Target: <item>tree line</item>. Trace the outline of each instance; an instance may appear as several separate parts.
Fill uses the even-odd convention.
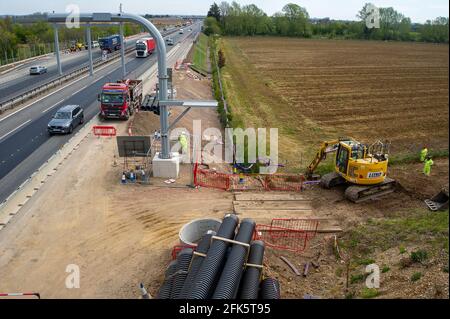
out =
[[[11,16],[0,19],[0,59],[3,63],[5,58],[14,57],[19,58],[32,56],[53,51],[54,34],[54,30],[51,24],[42,21],[30,24],[24,24],[16,23]],[[82,27],[75,29],[69,29],[63,26],[59,28],[59,39],[61,43],[61,49],[67,49],[72,41],[86,42],[86,28]],[[119,33],[119,26],[112,25],[107,27],[103,26],[99,27],[92,26],[91,31],[92,39],[96,40],[99,38]],[[128,36],[139,33],[142,28],[136,24],[126,23],[124,27],[124,35]]]
[[[234,1],[230,4],[224,1],[219,4],[215,3],[211,6],[205,21],[205,34],[219,34],[235,36],[271,35],[310,38],[314,37],[329,38],[356,39],[433,42],[438,43],[448,43],[448,33],[449,21],[448,17],[439,17],[422,24],[412,23],[410,18],[405,16],[391,7],[379,8],[379,24],[376,28],[368,27],[366,20],[372,13],[370,3],[366,3],[357,14],[358,21],[339,21],[327,19],[311,19],[306,8],[290,3],[284,6],[281,11],[269,17],[264,11],[253,4],[242,6]]]

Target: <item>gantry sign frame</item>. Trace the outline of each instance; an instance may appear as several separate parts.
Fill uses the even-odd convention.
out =
[[[198,107],[202,108],[207,107],[218,107],[218,101],[179,101],[168,99],[168,87],[167,60],[167,53],[164,39],[159,31],[150,21],[143,17],[135,14],[125,13],[81,13],[78,20],[83,23],[96,23],[100,22],[107,23],[115,23],[132,22],[140,24],[145,27],[156,41],[157,49],[158,70],[160,115],[161,135],[161,152],[159,156],[162,159],[171,159],[169,136],[169,130],[170,130],[168,110],[169,106],[178,106],[187,108]],[[48,14],[47,19],[49,23],[64,23],[74,17],[69,14],[61,14]]]

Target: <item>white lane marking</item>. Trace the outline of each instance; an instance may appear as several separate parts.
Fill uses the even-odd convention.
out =
[[[85,86],[82,87],[82,88],[71,94],[71,96],[73,96],[79,93],[84,90],[89,86],[87,85]]]
[[[11,131],[7,133],[0,137],[0,141],[1,140],[5,137],[16,131],[22,127],[32,121],[31,120],[30,118],[29,120],[23,123]]]
[[[64,86],[33,102],[26,106],[25,106],[2,118],[0,118],[0,122],[1,122],[14,115],[21,111],[26,109],[31,106],[52,95],[70,86],[90,76],[89,73],[84,76],[73,81]],[[120,60],[109,64],[107,64],[95,70],[97,72],[98,72],[108,67],[113,66],[117,64],[121,61]],[[103,76],[99,78],[100,79],[106,76],[106,75]]]
[[[44,113],[45,113],[49,110],[55,107],[59,104],[63,102],[64,100],[63,98],[62,100],[56,103],[50,107],[46,109],[43,111],[41,112]]]

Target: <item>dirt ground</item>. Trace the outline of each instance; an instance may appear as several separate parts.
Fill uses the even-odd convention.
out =
[[[407,218],[418,215],[429,214],[423,200],[437,194],[449,181],[449,161],[444,159],[436,161],[431,177],[423,176],[421,164],[411,164],[391,167],[391,176],[400,182],[401,186],[397,192],[376,200],[356,205],[344,199],[344,189],[325,190],[315,187],[307,189],[303,194],[312,201],[313,216],[331,219],[343,229],[343,233],[329,234],[317,234],[302,254],[269,249],[266,255],[266,274],[277,277],[282,284],[283,298],[302,298],[307,294],[322,298],[347,298],[352,291],[357,298],[364,287],[363,281],[351,284],[346,290],[346,264],[336,257],[334,249],[334,235],[340,240],[350,235],[354,229],[375,220],[389,220],[393,218]],[[388,267],[389,271],[381,274],[380,298],[449,298],[448,272],[441,270],[448,265],[448,252],[430,247],[434,234],[430,233],[427,240],[420,239],[409,241],[399,239],[396,247],[384,250],[379,247],[370,247],[375,250],[369,255],[380,268]],[[434,252],[433,257],[425,264],[414,264],[406,268],[399,266],[409,253],[420,249]],[[287,257],[302,274],[306,262],[314,262],[318,264],[318,268],[311,266],[307,277],[297,276],[279,257]],[[366,265],[357,263],[352,265],[349,277],[364,274]],[[411,276],[417,272],[423,273],[423,277],[418,282],[411,282]],[[405,252],[398,250],[404,245]],[[438,213],[449,215],[448,212]]]
[[[322,141],[343,136],[350,136],[362,142],[371,144],[377,140],[387,140],[391,142],[391,155],[414,152],[419,152],[423,144],[428,144],[430,149],[448,149],[448,65],[449,46],[445,45],[399,42],[317,40],[271,37],[243,37],[239,38],[226,38],[220,42],[226,54],[227,64],[223,70],[229,103],[237,121],[242,120],[246,126],[263,127],[278,127],[283,136],[280,139],[280,152],[291,168],[297,167],[302,154],[308,161]]]
[[[170,259],[171,248],[178,243],[178,232],[184,224],[196,218],[209,217],[221,218],[232,211],[232,194],[206,189],[191,189],[181,184],[160,186],[120,185],[122,161],[113,157],[118,153],[115,139],[100,139],[90,136],[61,168],[23,208],[21,212],[0,234],[0,291],[39,291],[43,298],[135,298],[139,297],[138,284],[143,281],[151,294],[155,294],[161,283],[164,269]],[[211,98],[208,82],[193,80],[190,86],[184,71],[179,73],[176,82],[180,98]],[[194,110],[179,124],[188,128],[193,119],[202,119],[206,128],[219,124],[214,110]],[[80,289],[65,289],[66,266],[74,263],[80,267],[81,278]],[[154,132],[153,122],[145,120],[154,115],[139,113],[136,123],[143,119],[145,126],[136,125],[137,132]],[[126,123],[116,122],[120,134],[126,134],[127,127]],[[189,167],[183,167],[183,172],[189,171]],[[159,121],[155,121],[155,127],[159,127]]]

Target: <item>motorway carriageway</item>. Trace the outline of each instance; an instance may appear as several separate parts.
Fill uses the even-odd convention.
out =
[[[26,180],[70,139],[73,135],[63,135],[49,136],[47,132],[47,125],[54,114],[61,106],[75,104],[84,107],[85,123],[87,123],[100,112],[97,96],[101,91],[101,87],[108,82],[114,82],[122,78],[120,59],[95,71],[95,75],[93,79],[88,76],[59,88],[48,96],[40,97],[34,102],[30,102],[30,106],[24,108],[0,118],[0,204]],[[157,60],[156,52],[148,58],[136,58],[134,51],[126,57],[127,78],[137,78],[151,67]],[[200,30],[200,24],[195,24],[192,32],[187,32],[183,35],[178,34],[167,36],[173,38],[175,45],[166,48],[169,53],[176,45],[189,37],[192,41]],[[83,126],[78,126],[73,133],[74,134]],[[112,125],[115,121],[109,121]]]
[[[38,86],[55,79],[59,76],[57,68],[56,56],[50,55],[27,63],[11,71],[0,77],[0,102],[3,102],[24,93],[30,89]],[[89,61],[88,50],[82,50],[84,51],[68,54],[61,54],[62,68],[63,74],[69,73],[83,66],[89,66]],[[30,76],[29,71],[30,67],[36,65],[40,65],[48,67],[48,72],[44,74]],[[134,47],[137,39],[144,37],[144,35],[135,35],[125,40],[125,48]],[[98,48],[93,48],[92,51],[93,61],[94,61],[102,56],[102,51]]]

